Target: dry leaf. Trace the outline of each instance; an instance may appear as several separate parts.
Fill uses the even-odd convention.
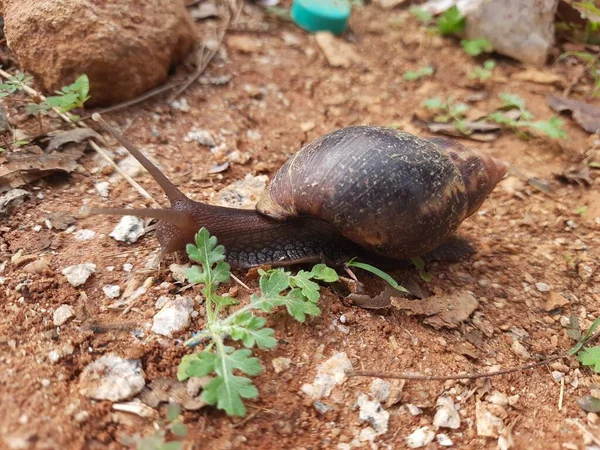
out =
[[[532,68],[530,68],[523,71],[515,73],[511,78],[517,81],[525,81],[537,83],[542,84],[553,84],[564,85],[564,79],[557,75],[550,72],[537,70]]]
[[[20,189],[12,189],[0,197],[0,216],[10,215],[15,208],[20,205],[24,202],[26,198],[30,197],[30,192]]]
[[[591,178],[591,174],[590,167],[584,163],[566,170],[560,174],[555,175],[557,178],[568,183],[575,184],[582,186],[586,185],[591,186],[593,185],[593,179]]]
[[[433,133],[437,133],[479,141],[486,142],[492,141],[498,138],[501,129],[500,125],[481,122],[464,121],[462,124],[465,130],[470,130],[472,133],[465,134],[458,130],[453,123],[448,123],[428,122],[424,125]]]
[[[557,97],[553,95],[547,95],[547,104],[554,110],[558,112],[562,112],[568,110],[572,111],[572,116],[585,131],[592,133],[600,132],[600,108],[581,101]]]
[[[437,294],[423,300],[409,300],[404,298],[392,297],[392,305],[399,309],[407,311],[411,315],[417,315],[428,316],[423,322],[437,329],[444,327],[449,328],[455,328],[461,323],[468,319],[478,306],[478,302],[472,293],[468,291],[459,290],[451,294]]]
[[[335,67],[349,68],[352,64],[360,61],[360,58],[351,45],[348,44],[337,38],[330,32],[319,32],[315,34],[315,39],[323,54],[327,60],[330,66]]]
[[[62,147],[67,143],[74,142],[79,143],[91,138],[95,138],[102,143],[104,142],[103,138],[96,132],[89,128],[77,128],[69,130],[60,131],[47,134],[51,139],[46,149],[46,153]]]

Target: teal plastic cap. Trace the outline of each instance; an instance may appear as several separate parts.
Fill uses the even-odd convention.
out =
[[[348,0],[294,0],[291,10],[291,18],[300,27],[310,32],[329,31],[338,36],[346,29],[350,15],[351,10]]]

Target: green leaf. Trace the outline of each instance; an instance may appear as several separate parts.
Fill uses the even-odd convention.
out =
[[[431,22],[433,18],[433,15],[429,12],[423,9],[414,6],[410,8],[410,13],[423,23]]]
[[[162,446],[158,447],[138,447],[144,450],[148,449],[152,449],[156,448],[158,450],[183,450],[183,443],[178,441],[174,441],[166,443],[160,445]],[[187,430],[186,433],[187,435]]]
[[[257,357],[251,357],[252,352],[248,349],[243,349],[235,350],[231,347],[225,346],[225,353],[216,355],[216,358],[214,367],[215,371],[218,375],[223,377],[235,370],[239,370],[250,376],[258,375],[263,369]]]
[[[416,268],[420,270],[424,270],[425,266],[425,263],[422,258],[418,257],[415,257],[410,259],[413,264]]]
[[[320,309],[316,305],[316,304],[309,300],[307,301],[300,288],[293,288],[285,298],[285,305],[290,315],[300,322],[304,322],[307,315],[312,316],[319,316],[321,313]]]
[[[584,218],[587,213],[588,206],[586,205],[584,205],[580,207],[575,209],[574,212],[575,213],[580,215]]]
[[[470,40],[461,40],[461,44],[466,53],[472,56],[478,56],[484,52],[489,53],[493,51],[493,48],[490,42],[486,38],[480,37],[482,38],[478,38]]]
[[[199,266],[194,265],[184,270],[184,276],[188,281],[189,283],[196,284],[206,284],[206,275]]]
[[[553,116],[547,121],[540,121],[529,123],[529,127],[540,131],[545,134],[549,137],[553,139],[567,138],[569,136],[564,129],[564,121],[557,117]]]
[[[216,265],[212,270],[212,278],[213,284],[219,284],[229,282],[230,278],[230,265],[223,261],[219,261]]]
[[[171,425],[170,429],[173,434],[179,437],[186,437],[188,433],[187,432],[187,428],[184,423],[180,422],[176,422]]]
[[[178,374],[177,374],[179,381],[183,381],[191,377],[202,377],[207,375],[216,371],[217,356],[213,353],[203,351],[194,354],[184,356],[178,368]]]
[[[465,18],[460,12],[457,6],[453,5],[452,7],[445,11],[438,19],[437,23],[437,27],[439,31],[442,35],[448,35],[455,34],[459,33],[463,31],[465,27]]]
[[[216,263],[225,259],[225,248],[221,245],[217,245],[217,241],[216,237],[210,235],[209,231],[203,226],[195,236],[195,246],[189,243],[186,247],[186,251],[190,259],[200,263],[205,267],[211,267]]]
[[[217,408],[224,410],[228,415],[245,416],[246,409],[241,398],[249,399],[254,398],[258,395],[258,391],[250,379],[245,377],[235,376],[228,374],[225,378],[223,375],[213,379],[204,387],[202,399],[210,405],[217,405]]]
[[[428,99],[422,102],[422,106],[430,110],[434,110],[445,109],[445,104],[440,98],[436,97]]]
[[[318,264],[312,267],[311,274],[314,279],[315,279],[331,283],[338,281],[339,277],[336,271],[324,264]]]
[[[426,66],[416,71],[408,71],[404,73],[403,77],[404,79],[409,81],[413,81],[417,80],[426,76],[430,76],[434,73],[434,69],[430,66]]]
[[[176,403],[169,403],[166,414],[166,417],[167,421],[172,422],[176,419],[178,418],[181,413],[181,407]]]
[[[398,284],[391,276],[379,269],[369,264],[356,261],[352,260],[345,263],[349,267],[356,267],[367,271],[377,276],[385,281],[392,287],[395,289],[405,293],[409,293],[411,292]]]
[[[593,347],[584,349],[577,355],[579,360],[583,365],[592,367],[596,373],[600,373],[600,346],[595,346]]]
[[[489,70],[491,70],[490,71],[494,69],[496,64],[494,60],[490,59],[488,60],[486,60],[483,65],[484,69]]]
[[[289,287],[289,277],[283,270],[279,269],[270,270],[268,273],[259,268],[260,279],[259,283],[263,296],[270,297],[278,295]]]
[[[301,289],[303,295],[312,302],[315,303],[317,302],[320,296],[320,289],[319,285],[310,279],[312,277],[312,273],[301,270],[294,276],[290,277],[290,283],[292,287],[297,287]]]
[[[248,312],[245,312],[236,316],[231,326],[231,330],[230,334],[232,339],[237,340],[242,340],[245,347],[252,348],[255,344],[260,348],[274,348],[277,343],[277,339],[273,338],[274,330],[269,328],[264,328],[266,321],[264,318],[255,316]]]

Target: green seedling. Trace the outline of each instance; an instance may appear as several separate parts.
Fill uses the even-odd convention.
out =
[[[434,116],[433,121],[440,123],[452,123],[457,130],[466,135],[470,134],[472,132],[466,125],[466,118],[465,114],[469,111],[469,106],[460,102],[454,103],[453,98],[451,97],[444,101],[437,97],[425,100],[422,105],[431,111],[441,113]]]
[[[579,207],[574,210],[574,212],[582,217],[585,217],[587,213],[588,206],[586,205],[582,205],[584,206]]]
[[[321,313],[317,305],[320,295],[320,287],[316,281],[331,282],[337,281],[338,277],[335,271],[323,264],[315,265],[310,272],[302,270],[295,275],[281,269],[259,270],[261,295],[253,294],[249,304],[224,315],[224,310],[235,304],[233,298],[217,294],[219,285],[228,282],[230,277],[230,267],[225,261],[225,249],[203,228],[195,235],[195,245],[189,244],[186,249],[189,259],[198,263],[185,271],[185,276],[190,283],[202,285],[202,293],[205,299],[206,319],[204,328],[185,344],[192,346],[204,344],[201,350],[182,359],[178,369],[178,380],[183,381],[190,377],[214,376],[204,388],[202,400],[223,410],[229,415],[243,416],[247,413],[242,399],[256,398],[259,391],[248,376],[256,376],[264,369],[258,359],[252,355],[252,348],[269,349],[277,345],[273,329],[266,327],[266,319],[254,313],[270,313],[276,308],[285,307],[290,315],[300,322],[304,322],[308,316],[317,316]],[[240,342],[244,349],[226,345],[226,341]]]
[[[355,258],[346,263],[346,267],[353,267],[361,269],[367,271],[380,278],[387,282],[391,287],[399,291],[406,293],[410,293],[407,289],[398,284],[390,275],[379,269],[369,264],[355,261]]]
[[[138,435],[130,436],[125,438],[123,443],[130,447],[134,447],[138,450],[183,450],[183,443],[179,441],[167,441],[167,434],[170,433],[177,437],[184,438],[187,434],[187,429],[181,418],[181,409],[179,405],[172,403],[168,407],[165,422],[160,422],[159,427],[152,435],[142,437]]]
[[[438,18],[437,23],[437,29],[441,35],[455,35],[460,33],[464,30],[466,22],[465,18],[460,12],[457,6],[453,5],[452,7],[442,13],[442,15]]]
[[[534,116],[526,107],[524,100],[515,94],[509,93],[505,93],[498,95],[503,103],[502,110],[496,111],[488,115],[486,119],[512,129],[521,137],[526,138],[527,136],[524,130],[535,130],[553,139],[567,138],[568,136],[564,128],[564,122],[559,118],[554,116],[546,121],[532,121]],[[508,116],[505,111],[515,109],[519,111],[519,117],[516,119]]]
[[[476,66],[473,70],[469,75],[469,79],[476,80],[480,82],[483,82],[491,78],[493,70],[495,67],[495,61],[490,59],[485,61],[482,66]]]
[[[29,87],[32,83],[32,77],[28,76],[23,73],[19,73],[14,76],[7,79],[5,83],[0,83],[0,98],[6,97],[24,89],[25,86]]]
[[[486,53],[490,53],[494,50],[491,44],[486,38],[479,38],[471,40],[461,40],[461,44],[466,53],[472,56],[478,56],[485,52]]]
[[[415,267],[416,267],[418,272],[421,279],[426,282],[430,282],[432,280],[432,276],[430,272],[425,271],[425,263],[422,258],[418,257],[413,257],[415,258],[411,258],[411,261]]]
[[[421,79],[421,78],[433,75],[435,69],[431,66],[426,66],[424,67],[419,69],[415,71],[408,71],[404,73],[403,78],[408,81],[415,81]]]

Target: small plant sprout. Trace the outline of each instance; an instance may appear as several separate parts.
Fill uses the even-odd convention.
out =
[[[273,329],[265,327],[266,319],[254,313],[268,313],[279,307],[285,307],[290,315],[300,322],[304,322],[308,316],[317,316],[321,313],[317,305],[320,295],[320,287],[316,281],[331,282],[337,281],[338,276],[334,270],[322,264],[315,265],[310,272],[302,270],[295,275],[281,269],[259,270],[261,295],[253,294],[249,303],[225,316],[224,311],[235,303],[233,299],[217,293],[219,285],[228,282],[230,277],[230,267],[225,261],[225,249],[203,228],[195,235],[195,245],[189,244],[186,249],[190,259],[198,263],[185,271],[185,276],[190,283],[203,285],[202,292],[205,299],[206,319],[204,328],[185,343],[190,346],[203,345],[201,350],[191,355],[184,356],[178,368],[178,379],[182,381],[192,377],[214,376],[204,388],[202,399],[207,403],[225,411],[229,415],[243,416],[247,413],[242,399],[256,398],[259,391],[248,376],[256,376],[264,369],[258,359],[252,355],[252,348],[269,349],[277,345]],[[226,345],[228,340],[241,343],[242,348]]]
[[[416,268],[417,268],[419,275],[422,280],[426,282],[430,282],[432,280],[432,276],[430,272],[425,271],[425,263],[422,258],[418,257],[413,257],[415,258],[411,258],[411,261]]]
[[[496,64],[494,60],[490,59],[484,62],[482,66],[476,66],[473,70],[469,75],[469,79],[476,80],[480,82],[483,82],[491,78],[494,69]]]
[[[408,81],[415,81],[421,79],[421,78],[433,75],[435,69],[431,66],[426,66],[414,71],[408,71],[404,73],[403,78]]]
[[[465,124],[466,119],[465,114],[469,110],[469,106],[460,102],[454,103],[452,96],[445,101],[444,101],[437,97],[425,100],[422,104],[423,106],[431,111],[442,113],[434,116],[433,121],[441,123],[453,123],[457,130],[466,135],[470,134],[471,131]]]
[[[187,436],[187,428],[182,421],[181,414],[181,409],[179,405],[175,403],[169,403],[166,415],[166,421],[160,422],[157,430],[151,435],[142,437],[138,435],[128,436],[123,439],[123,443],[130,447],[134,447],[138,450],[183,450],[183,443],[180,441],[167,441],[167,432],[177,437],[182,438]]]
[[[584,206],[579,207],[574,210],[574,212],[582,217],[582,218],[586,216],[588,207],[587,205],[582,205]]]
[[[89,93],[90,84],[86,74],[79,76],[73,84],[63,87],[60,91],[56,91],[56,96],[47,97],[45,101],[38,104],[31,104],[28,109],[30,113],[36,115],[48,113],[52,108],[58,108],[63,114],[77,108],[83,108],[86,101],[90,98]],[[78,116],[70,114],[71,119],[77,120]]]
[[[600,324],[600,316],[592,324],[585,334],[579,337],[577,344],[570,349],[569,354],[572,355],[577,355],[577,357],[582,364],[586,366],[590,366],[596,373],[600,373],[600,346],[596,346],[587,348],[584,348],[585,344],[592,338],[594,333]],[[574,333],[569,336],[576,338],[578,334]]]
[[[479,38],[471,40],[461,40],[461,44],[466,53],[472,56],[478,56],[485,52],[486,53],[490,53],[494,50],[491,44],[486,38]]]
[[[369,264],[355,261],[355,258],[346,263],[346,267],[353,267],[361,269],[371,273],[376,276],[387,282],[391,287],[401,292],[410,293],[407,289],[398,284],[390,275],[383,271]]]
[[[457,6],[453,5],[452,7],[442,13],[442,15],[438,18],[437,23],[437,30],[443,35],[454,35],[460,33],[464,30],[466,21],[464,16],[460,12]]]
[[[22,90],[26,86],[31,86],[32,82],[32,77],[28,76],[23,73],[17,73],[15,76],[8,78],[5,83],[0,83],[0,98],[3,98]]]

